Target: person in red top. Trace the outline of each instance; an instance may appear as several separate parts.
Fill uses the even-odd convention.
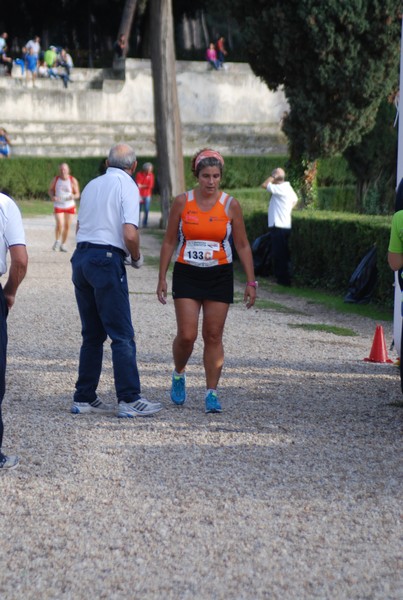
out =
[[[153,190],[155,183],[155,178],[153,172],[153,166],[151,162],[147,162],[142,165],[142,170],[136,173],[135,180],[139,188],[141,198],[140,205],[140,211],[143,210],[144,212],[142,226],[147,228],[148,221],[148,217],[152,196]]]
[[[225,48],[225,38],[221,35],[216,42],[217,60],[218,62],[219,68],[224,68],[224,64],[225,58],[228,54]]]
[[[176,254],[172,282],[172,295],[174,299],[177,324],[177,334],[173,343],[173,356],[175,369],[172,376],[171,399],[176,405],[182,405],[186,401],[185,370],[198,334],[199,313],[203,313],[202,333],[204,344],[204,364],[206,379],[205,413],[217,413],[222,411],[217,395],[217,388],[224,360],[222,337],[229,306],[233,301],[233,269],[230,239],[231,235],[237,252],[245,272],[247,281],[244,294],[244,301],[248,309],[255,304],[257,284],[254,279],[253,259],[245,228],[241,207],[238,201],[219,189],[222,176],[224,161],[220,153],[210,149],[204,149],[197,153],[192,159],[192,171],[199,183],[196,188],[176,197],[171,208],[166,232],[161,246],[159,279],[156,296],[162,304],[166,304],[167,292],[166,274],[175,248]]]

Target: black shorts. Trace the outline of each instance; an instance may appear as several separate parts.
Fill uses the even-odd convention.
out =
[[[172,288],[172,295],[174,299],[183,298],[188,298],[198,300],[208,300],[230,304],[233,303],[234,286],[233,273],[233,267],[232,263],[210,267],[197,267],[176,262],[173,269]]]

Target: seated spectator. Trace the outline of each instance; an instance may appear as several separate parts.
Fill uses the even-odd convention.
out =
[[[38,77],[42,78],[46,78],[50,76],[49,73],[50,70],[47,65],[45,61],[46,60],[39,60],[38,62],[38,66],[37,71]]]
[[[3,32],[0,37],[0,53],[4,50],[7,45],[8,34],[7,32]]]
[[[44,61],[49,69],[53,68],[56,64],[57,59],[57,55],[55,46],[51,46],[45,51],[44,56]]]
[[[21,69],[21,74],[23,77],[25,73],[26,57],[27,51],[25,46],[23,46],[21,50],[21,57],[16,58],[14,61]]]
[[[206,52],[206,57],[207,61],[214,69],[218,70],[219,68],[219,64],[217,59],[217,55],[214,43],[210,43],[210,45]]]
[[[0,37],[0,64],[4,65],[6,72],[6,76],[11,76],[13,65],[12,58],[7,55],[7,49],[8,51],[7,43],[8,35],[5,31]]]
[[[10,156],[10,147],[11,143],[8,135],[6,130],[4,128],[0,128],[0,158],[9,158]]]
[[[57,69],[59,73],[67,76],[66,84],[65,87],[67,87],[67,82],[71,80],[69,79],[71,70],[73,67],[73,62],[71,57],[65,49],[61,48],[58,55],[57,60],[57,66],[61,68]]]
[[[70,76],[72,70],[74,66],[72,58],[67,49],[62,49],[59,56],[59,64],[65,68],[68,75]]]

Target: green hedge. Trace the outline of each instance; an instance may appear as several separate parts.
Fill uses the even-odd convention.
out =
[[[75,158],[40,158],[16,157],[9,160],[0,160],[0,189],[7,191],[11,196],[18,200],[33,198],[47,198],[47,191],[51,180],[58,170],[60,162],[68,162],[71,172],[78,180],[82,189],[92,178],[100,174],[105,157]],[[248,188],[258,187],[267,177],[275,167],[286,163],[288,157],[282,156],[272,156],[268,157],[256,156],[246,157],[225,157],[225,168],[222,186],[228,189],[241,187]],[[195,180],[190,168],[191,158],[185,157],[184,162],[186,184],[187,190],[195,185]],[[148,160],[154,164],[156,177],[158,178],[158,160],[154,157],[140,156],[138,160],[139,166]]]
[[[349,279],[360,261],[371,247],[376,243],[377,249],[378,282],[373,299],[385,305],[393,305],[393,286],[394,276],[387,263],[387,250],[389,241],[391,217],[370,216],[342,213],[306,211],[293,212],[293,226],[290,245],[295,283],[301,286],[317,287],[338,293],[344,296],[347,292]],[[248,236],[251,243],[260,235],[267,232],[267,212],[256,212],[245,217]]]
[[[6,160],[0,160],[0,189],[7,192],[14,198],[18,200],[33,198],[48,198],[47,190],[53,177],[57,174],[60,163],[65,162],[69,164],[71,172],[79,182],[81,189],[93,178],[99,175],[102,171],[104,163],[105,157],[71,158],[47,158],[13,157],[12,159]],[[153,162],[154,159],[149,157],[138,157],[139,164],[148,161]]]
[[[318,187],[317,192],[317,197],[316,208],[320,210],[341,211],[353,212],[356,205],[356,185],[348,185],[340,184],[340,186]]]
[[[354,175],[351,171],[346,160],[342,156],[318,160],[317,173],[317,183],[319,187],[353,185],[356,183],[356,179]]]
[[[60,162],[67,162],[70,166],[72,174],[77,178],[82,188],[94,177],[100,174],[105,157],[73,158],[46,158],[14,157],[9,160],[0,160],[0,189],[6,190],[13,197],[19,200],[33,198],[47,198],[47,191],[50,181],[57,172]],[[222,186],[227,189],[242,188],[258,188],[276,166],[282,166],[287,169],[288,157],[283,155],[271,156],[235,156],[225,157],[225,166]],[[340,158],[318,160],[318,186],[336,186],[332,190],[320,191],[319,195],[324,198],[322,203],[324,207],[333,209],[333,205],[337,207],[344,208],[340,203],[340,195],[346,191],[345,204],[351,209],[350,201],[353,197],[352,188],[345,187],[354,183],[348,171],[345,161]],[[195,181],[190,169],[191,157],[184,157],[184,164],[187,190],[194,186]],[[150,161],[155,165],[155,172],[158,179],[158,162],[155,157],[139,156],[138,160],[140,167],[143,162]],[[334,201],[332,196],[338,196]]]
[[[282,155],[272,155],[270,156],[224,156],[225,164],[222,183],[223,189],[244,188],[254,188],[259,187],[275,168],[279,166],[285,167],[289,157]],[[195,183],[195,179],[191,171],[191,157],[184,157],[185,176],[187,189],[193,187]]]

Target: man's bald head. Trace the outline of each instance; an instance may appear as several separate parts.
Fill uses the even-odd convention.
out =
[[[125,170],[131,170],[133,166],[136,162],[136,155],[134,149],[129,145],[125,143],[121,142],[113,146],[110,150],[107,162],[109,167],[113,167],[118,168]]]
[[[271,176],[273,177],[274,181],[279,183],[285,181],[285,172],[282,168],[278,167],[272,171]]]

